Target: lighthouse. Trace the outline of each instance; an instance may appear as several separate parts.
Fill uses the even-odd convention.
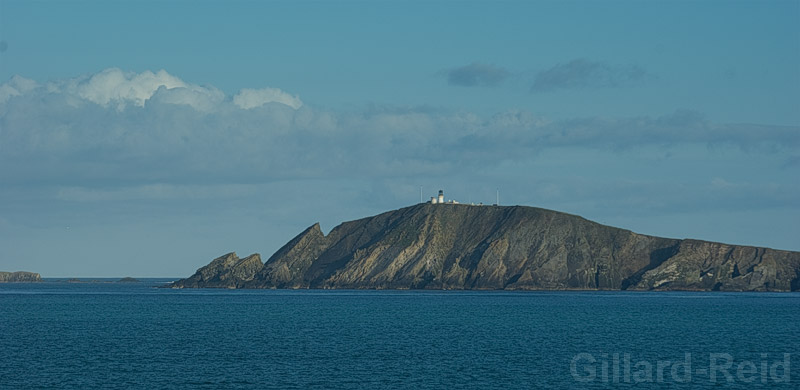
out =
[[[430,200],[430,204],[458,204],[460,203],[454,200],[445,201],[443,190],[439,190],[438,195],[439,196],[432,196]]]

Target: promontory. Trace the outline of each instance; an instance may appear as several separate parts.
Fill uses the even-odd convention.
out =
[[[232,252],[213,260],[190,277],[169,285],[176,288],[385,289],[580,290],[796,291],[800,290],[800,252],[695,240],[654,237],[596,223],[574,215],[533,207],[424,203],[341,224],[324,235],[318,224],[312,225],[282,247],[264,263],[258,253],[242,259]]]

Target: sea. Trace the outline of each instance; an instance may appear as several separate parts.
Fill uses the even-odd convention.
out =
[[[623,388],[650,389],[800,389],[800,293],[649,292],[583,292],[293,290],[160,289],[169,279],[146,279],[128,284],[109,279],[80,281],[49,280],[39,283],[0,283],[0,389],[612,389]]]

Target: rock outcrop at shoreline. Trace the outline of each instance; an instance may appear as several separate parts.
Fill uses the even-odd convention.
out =
[[[219,257],[190,277],[173,283],[171,287],[373,289],[619,290],[776,291],[800,291],[800,252],[794,252],[685,239],[670,239],[637,234],[630,231],[603,225],[572,215],[538,208],[518,206],[478,206],[454,204],[420,204],[341,224],[325,236],[317,223],[312,225],[280,249],[263,264],[258,253],[240,260],[234,252]]]
[[[236,253],[232,252],[215,259],[208,265],[199,269],[196,273],[187,279],[183,279],[173,283],[173,286],[180,287],[199,288],[203,287],[222,288],[242,288],[247,283],[252,281],[254,276],[263,266],[259,254],[254,254],[243,259],[239,259]]]
[[[23,271],[13,272],[4,272],[0,271],[0,282],[42,282],[41,277],[39,273],[27,272]]]

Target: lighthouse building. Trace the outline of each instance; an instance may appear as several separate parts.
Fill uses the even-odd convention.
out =
[[[430,204],[446,204],[444,203],[451,204],[456,204],[460,203],[454,200],[445,201],[443,190],[439,190],[438,196],[432,197],[431,196]]]

